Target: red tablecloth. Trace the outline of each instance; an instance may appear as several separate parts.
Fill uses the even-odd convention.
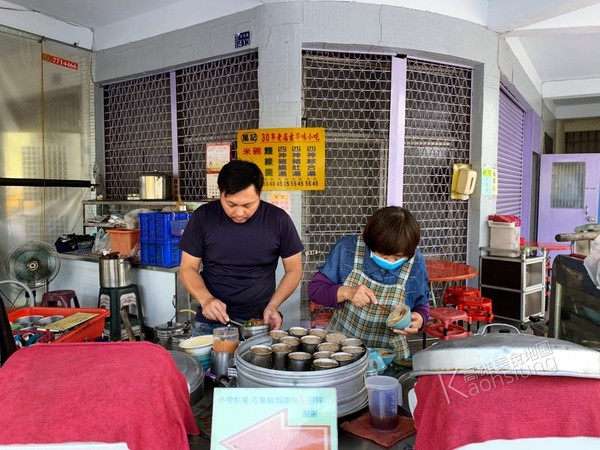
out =
[[[414,412],[416,433],[415,450],[450,450],[467,444],[483,442],[494,439],[538,438],[543,437],[573,437],[577,436],[600,437],[600,380],[596,379],[551,376],[497,375],[474,374],[430,375],[419,377],[415,386],[417,405]]]
[[[188,434],[199,434],[190,405],[187,383],[183,374],[178,370],[172,357],[164,348],[149,342],[120,342],[116,343],[59,343],[35,345],[21,349],[12,355],[0,370],[0,444],[84,442],[125,442],[131,450],[189,449]]]

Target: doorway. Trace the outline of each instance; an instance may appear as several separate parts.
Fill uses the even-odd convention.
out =
[[[574,232],[576,227],[589,224],[598,224],[600,173],[600,154],[553,154],[555,155],[541,155],[539,208],[538,223],[538,242],[554,242],[557,234]],[[568,251],[562,251],[555,254],[568,253]]]

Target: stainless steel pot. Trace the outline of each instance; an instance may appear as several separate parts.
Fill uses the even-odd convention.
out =
[[[131,260],[128,258],[110,256],[108,257],[99,257],[99,269],[100,287],[105,288],[115,288],[124,287],[133,284],[132,273]]]
[[[139,178],[139,195],[141,200],[168,200],[172,199],[172,178],[170,175],[155,172],[151,173],[142,174]]]
[[[193,336],[188,332],[189,324],[169,321],[166,323],[157,325],[154,329],[155,337],[158,344],[169,350],[179,350],[179,342]],[[178,335],[177,342],[174,342],[174,337]]]

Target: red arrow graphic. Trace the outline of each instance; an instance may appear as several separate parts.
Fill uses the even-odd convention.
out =
[[[219,443],[226,448],[233,450],[239,449],[248,450],[263,450],[267,448],[284,448],[288,450],[331,450],[331,431],[329,425],[320,425],[316,426],[310,425],[288,426],[288,413],[286,408],[240,432]]]

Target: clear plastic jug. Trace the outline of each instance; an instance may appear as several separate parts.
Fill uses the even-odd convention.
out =
[[[378,376],[365,377],[365,385],[367,389],[369,406],[370,423],[373,428],[380,430],[391,430],[395,428],[399,421],[398,411],[397,407],[402,404],[402,388],[399,382],[396,378],[388,376]]]

